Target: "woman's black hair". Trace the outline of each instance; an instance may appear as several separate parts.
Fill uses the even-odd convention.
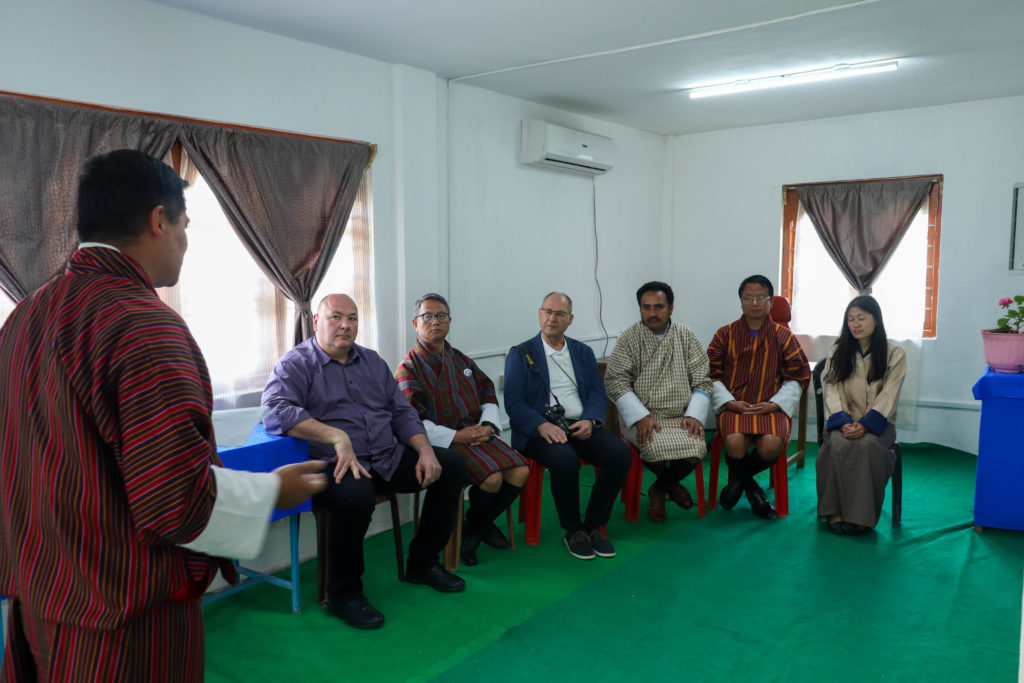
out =
[[[885,375],[887,368],[887,354],[888,344],[880,307],[877,301],[871,295],[861,295],[850,301],[843,316],[843,324],[826,377],[826,382],[831,383],[843,382],[852,374],[855,364],[855,354],[860,352],[860,345],[850,331],[847,319],[850,309],[857,307],[873,316],[875,324],[869,347],[870,368],[867,378],[869,383],[881,380]]]

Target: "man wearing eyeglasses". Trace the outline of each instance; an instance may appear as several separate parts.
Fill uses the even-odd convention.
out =
[[[755,475],[769,468],[784,453],[788,443],[792,416],[796,410],[801,393],[810,380],[810,370],[807,360],[796,339],[789,329],[772,321],[769,314],[773,298],[773,285],[764,275],[751,275],[742,281],[738,290],[742,313],[741,319],[718,329],[709,345],[710,377],[713,381],[712,406],[716,413],[719,432],[723,439],[727,465],[733,474],[733,480],[723,488],[719,499],[726,510],[732,509],[744,492],[755,514],[766,519],[775,517],[774,506],[754,479]]]
[[[528,468],[523,457],[499,438],[501,421],[493,383],[474,361],[446,342],[452,320],[448,303],[441,294],[429,293],[416,300],[412,322],[417,334],[417,343],[394,372],[402,392],[419,414],[431,444],[436,447],[449,448],[463,457],[472,485],[469,490],[470,505],[463,525],[460,551],[461,561],[470,566],[478,564],[477,550],[482,542],[497,549],[509,547],[508,540],[494,522],[517,498],[528,476]]]
[[[626,478],[631,462],[630,452],[618,437],[605,431],[601,424],[607,408],[607,397],[593,351],[586,345],[564,335],[573,320],[571,299],[565,293],[553,292],[545,297],[538,312],[541,330],[538,335],[510,350],[505,365],[505,407],[510,419],[513,447],[549,469],[552,493],[561,525],[565,531],[564,541],[571,555],[584,560],[615,556],[615,549],[599,528],[607,524],[616,498]],[[581,459],[599,468],[584,517],[580,515],[579,469]]]
[[[464,580],[442,568],[437,558],[451,533],[457,501],[466,474],[461,457],[447,449],[431,447],[419,417],[401,392],[385,361],[375,352],[355,343],[359,321],[356,303],[346,294],[332,294],[321,300],[314,318],[315,335],[287,352],[276,365],[261,399],[269,411],[263,422],[269,434],[285,434],[309,441],[310,457],[333,462],[333,476],[329,477],[327,489],[313,499],[315,505],[328,509],[330,534],[327,539],[327,611],[354,628],[371,629],[383,626],[384,616],[364,597],[361,577],[364,571],[363,540],[370,523],[376,491],[407,493],[427,489],[419,528],[409,547],[406,582],[428,585],[439,592],[450,593],[464,590]]]

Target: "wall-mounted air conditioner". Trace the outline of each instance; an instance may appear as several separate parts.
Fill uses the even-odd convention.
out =
[[[523,119],[522,124],[521,147],[521,161],[525,164],[552,167],[589,174],[602,174],[613,168],[615,147],[613,139],[559,126],[535,119]]]

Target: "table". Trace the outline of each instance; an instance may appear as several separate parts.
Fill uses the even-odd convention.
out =
[[[306,461],[308,457],[308,445],[304,440],[268,435],[261,423],[256,427],[242,446],[233,448],[218,448],[218,453],[226,468],[256,472],[269,472],[283,465]],[[241,581],[236,585],[203,598],[205,604],[261,583],[268,583],[290,590],[292,594],[292,612],[300,612],[300,592],[298,547],[299,543],[299,515],[312,509],[311,504],[308,500],[298,506],[284,511],[274,509],[269,522],[288,517],[290,526],[290,545],[291,581],[236,564]]]
[[[988,527],[1018,530],[1024,530],[1024,437],[1024,374],[994,372],[990,367],[973,386],[974,397],[982,401],[975,497],[974,520],[976,532]]]

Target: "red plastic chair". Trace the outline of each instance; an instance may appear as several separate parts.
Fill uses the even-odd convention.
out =
[[[796,422],[798,441],[798,450],[788,457],[787,464],[792,465],[795,461],[799,470],[805,467],[807,421],[808,403],[808,389],[805,388],[801,395],[799,406],[799,416]],[[784,296],[774,295],[770,315],[772,320],[788,329],[792,316],[792,310],[789,302]]]
[[[776,516],[780,518],[788,516],[788,470],[787,459],[783,454],[776,461],[771,467],[769,487],[775,489]],[[710,474],[709,509],[714,509],[717,504],[717,492],[721,459],[721,451],[725,443],[717,431],[711,443],[711,463]]]
[[[525,542],[529,545],[539,545],[541,512],[543,491],[543,478],[544,466],[529,458],[529,473],[527,481],[520,496],[519,521],[525,523]],[[626,519],[630,522],[637,522],[639,518],[640,494],[642,486],[642,463],[635,453],[622,492],[622,498],[626,504]],[[585,462],[581,460],[581,464],[590,464]],[[600,469],[595,466],[595,471]],[[602,527],[602,533],[606,530]]]
[[[779,295],[774,295],[769,315],[773,321],[789,329],[789,324],[792,318],[792,314],[791,307],[788,300],[784,297]]]
[[[632,456],[631,465],[626,480],[622,489],[620,499],[626,504],[626,520],[635,524],[639,520],[640,498],[642,497],[643,479],[643,465],[638,452],[632,445],[626,442]]]
[[[628,488],[635,493],[635,508],[631,519],[629,503],[627,500],[627,520],[636,522],[639,514],[639,502],[642,491],[642,462],[639,451],[632,443],[626,441],[633,457],[633,463],[626,484],[623,489],[623,500],[626,500],[626,492]],[[705,493],[703,477],[703,462],[694,471],[694,484],[696,488],[698,509],[698,518],[702,518],[706,515]],[[632,480],[635,469],[637,473],[636,480]]]
[[[807,390],[805,389],[801,397],[798,422],[798,451],[788,458],[781,455],[771,467],[769,488],[775,488],[777,517],[788,517],[788,465],[797,462],[798,468],[803,468],[805,459],[807,400]],[[721,459],[721,453],[724,443],[720,435],[716,432],[711,445],[711,462],[709,499],[708,508],[713,509],[717,506],[718,478]],[[769,316],[773,321],[788,328],[792,317],[791,306],[785,297],[774,295]]]

